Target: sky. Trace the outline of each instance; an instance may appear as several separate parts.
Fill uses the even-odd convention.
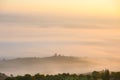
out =
[[[42,57],[54,55],[54,53],[57,53],[63,55],[70,56],[91,57],[106,57],[110,58],[114,57],[116,58],[120,58],[120,49],[119,51],[120,45],[120,1],[118,0],[0,0],[0,57]]]

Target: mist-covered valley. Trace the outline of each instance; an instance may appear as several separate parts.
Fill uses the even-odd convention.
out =
[[[1,72],[6,74],[9,75],[11,74],[16,75],[23,75],[28,73],[30,74],[34,74],[38,73],[43,74],[50,74],[67,73],[86,73],[97,70],[98,71],[105,69],[108,69],[112,71],[120,71],[120,66],[119,68],[120,64],[120,59],[110,58],[96,58],[80,57],[64,56],[58,55],[59,56],[42,57],[44,58],[34,57],[17,58],[13,59],[3,60],[0,61],[0,70]]]

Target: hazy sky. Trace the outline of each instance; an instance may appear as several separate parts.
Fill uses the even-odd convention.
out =
[[[41,56],[39,57],[52,55],[56,52],[57,52],[64,55],[73,56],[79,56],[100,57],[116,57],[120,58],[120,49],[119,51],[120,45],[120,1],[118,0],[0,0],[0,56],[3,57],[12,57]]]
[[[63,16],[77,16],[75,17],[82,16],[98,16],[98,14],[100,18],[100,16],[109,17],[116,17],[120,16],[119,14],[120,12],[120,4],[119,6],[120,1],[118,0],[58,0],[60,1],[56,0],[11,0],[13,1],[9,0],[1,0],[1,10],[6,12],[17,13],[30,13],[37,14],[35,13],[40,14],[48,14],[48,15],[50,14],[60,16],[60,15]]]

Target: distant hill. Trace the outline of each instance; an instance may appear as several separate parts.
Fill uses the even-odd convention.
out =
[[[30,73],[31,74],[40,73],[45,74],[49,74],[64,73],[62,72],[69,73],[83,73],[95,70],[100,70],[106,68],[106,66],[110,68],[108,64],[111,63],[113,64],[113,66],[117,64],[119,64],[119,60],[113,61],[115,60],[109,61],[111,60],[106,60],[90,58],[83,58],[67,56],[62,56],[58,55],[60,56],[54,56],[41,58],[33,57],[20,58],[5,60],[0,61],[0,71],[4,72],[6,74],[15,74],[15,75],[19,74],[23,75],[22,74]],[[117,69],[117,65],[115,68]]]

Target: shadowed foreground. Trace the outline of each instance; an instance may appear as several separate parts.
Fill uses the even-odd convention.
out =
[[[91,72],[93,73],[83,74],[78,74],[80,75],[76,74],[72,74],[66,73],[55,75],[45,75],[37,74],[33,76],[29,74],[27,74],[23,76],[18,76],[14,77],[12,74],[11,77],[6,78],[5,80],[120,80],[120,72],[109,72],[109,70],[105,70],[103,71],[99,71],[101,72],[95,71]]]

